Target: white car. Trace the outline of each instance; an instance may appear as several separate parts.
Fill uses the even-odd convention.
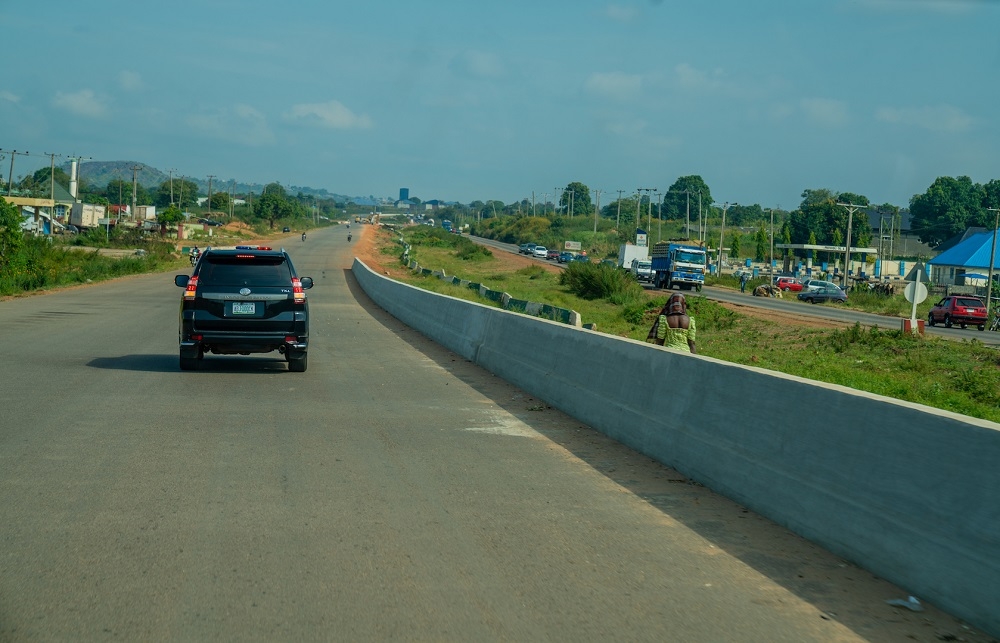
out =
[[[824,288],[828,288],[832,287],[840,289],[839,285],[835,283],[822,280],[810,279],[803,282],[804,291],[818,291]]]
[[[538,257],[543,259],[547,258],[547,252],[548,252],[546,247],[540,245],[536,245],[532,250],[533,257]]]

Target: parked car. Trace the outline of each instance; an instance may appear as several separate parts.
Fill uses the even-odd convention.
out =
[[[970,325],[974,325],[981,331],[985,330],[987,319],[987,311],[982,301],[974,297],[968,296],[953,295],[945,297],[932,307],[928,314],[928,324],[932,326],[939,322],[950,328],[954,324],[959,324],[963,329]]]
[[[837,286],[831,285],[818,287],[814,290],[806,290],[799,293],[798,299],[804,301],[814,304],[830,301],[843,303],[847,301],[847,294]]]
[[[776,287],[785,292],[793,291],[794,292],[799,292],[804,289],[803,284],[797,279],[790,277],[778,277],[775,282]]]
[[[534,257],[546,259],[548,251],[546,247],[539,245],[537,245],[532,248],[532,253],[531,253]]]
[[[283,233],[288,233],[291,231],[290,228],[291,227],[285,226],[282,230]]]
[[[835,287],[839,289],[839,285],[833,282],[816,279],[809,279],[802,282],[803,288],[802,290],[817,290],[823,288]]]
[[[561,254],[559,250],[555,249],[550,249],[547,251],[546,260],[554,260],[558,259],[559,255]]]
[[[574,254],[568,251],[564,251],[559,254],[557,259],[558,263],[567,263],[573,260]]]

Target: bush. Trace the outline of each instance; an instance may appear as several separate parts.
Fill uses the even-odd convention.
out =
[[[559,283],[566,286],[573,293],[587,300],[605,299],[621,305],[633,302],[643,297],[643,290],[630,273],[611,265],[580,262],[571,262],[560,275]]]

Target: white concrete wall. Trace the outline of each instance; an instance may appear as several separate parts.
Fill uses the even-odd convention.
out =
[[[674,351],[636,341],[593,332],[424,291],[378,275],[356,260],[352,272],[373,301],[409,326],[587,424],[881,576],[995,635],[1000,635],[1000,425],[832,385]]]

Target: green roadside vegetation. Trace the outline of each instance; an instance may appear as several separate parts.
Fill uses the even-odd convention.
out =
[[[768,319],[741,314],[692,292],[687,294],[690,312],[698,321],[698,353],[725,361],[758,367],[900,399],[1000,423],[1000,351],[976,341],[911,336],[893,328],[865,328],[858,325],[841,329],[820,329],[796,325],[787,327]],[[644,291],[628,274],[612,266],[586,263],[570,263],[560,275],[533,265],[513,271],[504,271],[491,251],[467,239],[430,226],[414,226],[400,231],[410,247],[410,258],[423,266],[510,293],[514,297],[575,310],[602,332],[643,341],[657,311],[665,304],[666,293]],[[903,310],[908,317],[909,305],[900,294],[877,302],[878,295],[851,293],[851,306],[888,315]],[[410,274],[405,281],[428,290],[490,305],[469,289],[428,276]],[[399,231],[381,230],[376,241],[383,255],[400,258]],[[739,287],[732,277],[722,276],[715,283]],[[805,409],[806,413],[824,413],[825,409]],[[926,317],[927,302],[919,314]]]
[[[180,252],[181,245],[230,245],[274,235],[286,225],[298,232],[329,224],[325,219],[316,224],[311,217],[288,212],[286,218],[247,220],[246,227],[237,229],[213,227],[211,236],[208,232],[199,232],[187,240],[179,242],[176,238],[122,226],[89,229],[79,234],[66,234],[36,237],[24,234],[20,227],[21,217],[16,208],[0,196],[0,296],[10,296],[110,279],[128,275],[187,268],[190,260]]]

